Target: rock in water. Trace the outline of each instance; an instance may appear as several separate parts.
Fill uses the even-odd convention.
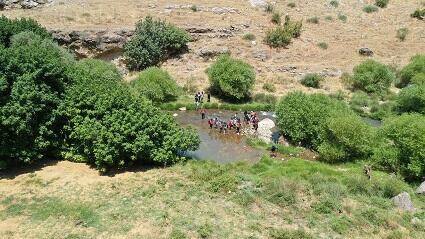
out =
[[[417,187],[416,193],[419,194],[425,195],[425,181],[423,182],[422,183],[418,188]]]
[[[400,210],[405,211],[414,211],[415,209],[412,202],[410,198],[410,196],[407,192],[403,192],[398,195],[392,198],[392,200],[395,206],[397,206]]]
[[[273,133],[272,130],[275,126],[275,124],[272,119],[267,118],[262,120],[258,123],[258,138],[263,141],[267,143],[269,143],[272,141],[272,137]]]

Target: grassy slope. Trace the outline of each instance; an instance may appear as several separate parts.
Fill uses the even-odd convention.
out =
[[[191,162],[164,169],[153,169],[146,172],[132,173],[125,177],[98,179],[88,183],[74,175],[75,182],[71,180],[59,183],[64,178],[73,178],[68,175],[48,179],[40,172],[23,175],[11,180],[0,180],[0,238],[190,238],[305,238],[309,236],[328,238],[420,238],[425,232],[424,198],[414,196],[412,187],[381,172],[374,172],[372,181],[366,180],[362,173],[361,165],[330,166],[325,164],[295,159],[284,162],[265,158],[256,165],[243,164],[219,165],[209,162]],[[413,214],[399,212],[393,208],[389,198],[403,190],[410,193],[419,211]],[[415,224],[411,223],[413,217],[419,218]]]

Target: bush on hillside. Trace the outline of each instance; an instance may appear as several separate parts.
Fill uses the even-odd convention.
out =
[[[211,89],[214,93],[219,95],[230,100],[237,101],[243,100],[250,96],[252,88],[253,88],[255,81],[256,74],[252,66],[240,60],[231,58],[229,55],[221,55],[217,60],[211,67],[207,69],[207,73],[211,84]]]
[[[276,86],[272,83],[266,82],[268,83],[264,83],[262,88],[267,91],[270,92],[275,92],[276,90]]]
[[[151,66],[157,65],[170,56],[178,53],[187,48],[187,44],[190,40],[190,37],[187,32],[178,28],[173,25],[160,20],[155,20],[151,17],[147,16],[145,19],[138,22],[136,28],[134,35],[124,46],[124,55],[127,61],[129,68],[133,70],[141,70]]]
[[[281,47],[285,47],[289,45],[291,42],[292,38],[296,38],[300,36],[302,27],[302,22],[295,22],[290,20],[289,16],[285,16],[285,23],[281,26],[277,26],[276,28],[268,30],[266,34],[266,36],[264,42],[271,47],[277,48]]]
[[[386,169],[398,173],[406,178],[410,180],[422,179],[423,175],[425,175],[425,165],[424,161],[425,155],[425,118],[423,115],[415,114],[404,114],[404,115],[387,119],[384,122],[384,126],[380,129],[380,133],[386,141],[379,147],[375,151],[373,158],[376,163]]]
[[[409,33],[409,32],[408,28],[404,27],[403,28],[399,28],[397,31],[397,35],[396,33],[397,38],[401,41],[405,41],[406,38],[408,33]]]
[[[339,6],[339,1],[335,0],[331,0],[330,3],[331,6],[335,7],[335,8]]]
[[[350,104],[350,108],[357,113],[363,116],[366,116],[368,112],[366,111],[370,110],[371,107],[374,102],[374,100],[366,93],[362,91],[355,91],[351,97]]]
[[[38,35],[42,38],[51,38],[51,34],[43,27],[35,21],[29,18],[13,19],[14,20],[9,19],[4,16],[0,16],[0,44],[6,47],[10,46],[12,36],[25,31],[30,31]]]
[[[410,62],[410,63],[403,68],[400,73],[400,81],[398,85],[396,86],[400,87],[404,87],[406,86],[412,82],[412,78],[421,73],[425,75],[425,55],[417,55],[413,57],[412,58]]]
[[[45,39],[31,32],[22,32],[13,37],[9,48],[0,48],[0,158],[4,164],[28,163],[47,155],[52,155],[57,148],[57,134],[60,130],[59,126],[54,124],[55,112],[63,96],[66,86],[69,81],[68,73],[73,63],[73,59],[49,39]]]
[[[387,7],[387,6],[389,2],[389,0],[375,0],[375,5],[381,8],[383,8]]]
[[[308,74],[304,76],[301,81],[301,84],[307,87],[318,88],[320,88],[320,82],[324,80],[323,77],[318,74]]]
[[[355,89],[362,90],[368,93],[375,93],[380,94],[388,92],[389,88],[394,80],[395,80],[395,76],[393,72],[386,66],[380,63],[373,60],[367,60],[362,63],[354,68],[354,74],[351,79],[353,88]]]
[[[326,125],[326,138],[325,142],[319,146],[318,151],[322,160],[333,163],[338,162],[348,161],[359,158],[363,159],[369,157],[372,153],[374,137],[375,134],[371,126],[367,125],[360,117],[352,115],[345,116],[343,115],[329,118]]]
[[[255,102],[261,103],[274,105],[277,101],[277,97],[271,94],[259,93],[254,95],[253,100]]]
[[[425,20],[425,8],[423,9],[416,9],[411,15],[411,17],[416,18],[419,20]]]
[[[65,126],[63,132],[65,145],[62,150],[62,154],[66,159],[93,164],[101,171],[105,171],[110,168],[121,167],[135,163],[145,163],[170,164],[182,160],[179,154],[187,150],[196,150],[199,144],[199,139],[194,130],[180,128],[171,116],[162,112],[145,99],[133,96],[128,86],[122,83],[120,75],[113,65],[96,60],[85,60],[78,63],[73,73],[73,84],[67,88],[65,97],[58,111],[58,117]]]
[[[242,38],[245,40],[247,40],[252,41],[256,39],[256,36],[254,34],[250,33],[245,33],[247,34],[244,34]]]
[[[363,7],[363,11],[367,13],[370,13],[378,11],[378,7],[377,7],[373,5],[367,5]]]
[[[148,99],[152,101],[157,103],[173,101],[178,97],[180,89],[174,79],[170,76],[168,72],[157,67],[151,67],[141,72],[137,80],[133,81],[132,85],[134,90],[135,90],[136,94],[144,96]]]
[[[278,25],[281,24],[281,13],[279,12],[274,12],[272,15],[271,22]]]
[[[293,92],[284,97],[276,106],[277,122],[277,126],[288,140],[295,144],[300,144],[317,150],[318,146],[325,142],[326,136],[326,131],[328,119],[337,115],[353,115],[354,113],[344,103],[324,95],[320,94],[307,95],[300,92]]]
[[[397,106],[398,110],[400,113],[411,112],[415,112],[423,114],[425,114],[425,85],[423,84],[414,84],[402,89],[397,98]]]

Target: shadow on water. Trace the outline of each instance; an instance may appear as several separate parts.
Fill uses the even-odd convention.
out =
[[[200,147],[197,151],[187,152],[186,155],[195,159],[206,160],[210,160],[221,163],[227,163],[239,161],[257,162],[264,153],[264,151],[250,147],[246,142],[247,137],[242,135],[237,135],[233,129],[225,134],[220,133],[218,129],[210,129],[208,123],[208,118],[218,117],[218,118],[226,121],[232,117],[237,112],[239,118],[243,119],[243,112],[225,111],[211,110],[207,112],[207,119],[202,120],[199,112],[194,111],[174,112],[177,114],[176,119],[182,126],[191,126],[198,130],[201,141]],[[260,119],[267,117],[260,114]]]

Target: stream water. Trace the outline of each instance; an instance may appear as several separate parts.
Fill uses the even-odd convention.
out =
[[[174,117],[182,126],[191,126],[198,130],[201,141],[200,148],[196,151],[186,153],[189,156],[196,159],[209,160],[215,161],[221,163],[227,163],[239,161],[244,161],[255,162],[259,160],[264,151],[250,147],[246,142],[247,137],[242,135],[237,135],[234,130],[230,131],[225,134],[221,133],[216,128],[210,129],[206,119],[202,120],[199,112],[193,111],[184,111],[180,112],[172,112],[178,115]],[[239,118],[243,119],[243,112],[209,110],[207,113],[207,117],[217,117],[226,121],[232,117],[237,112]],[[269,118],[273,119],[272,113],[259,113],[259,119]]]

